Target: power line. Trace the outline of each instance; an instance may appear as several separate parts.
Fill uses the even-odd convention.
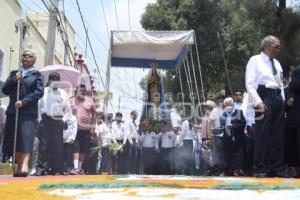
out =
[[[115,0],[114,1],[115,9],[116,17],[117,25],[119,24],[118,21],[117,8]],[[136,85],[135,80],[135,76],[133,76],[134,83],[135,89],[135,93],[137,94],[136,86],[135,83]],[[128,88],[130,88],[129,83],[127,76],[125,76],[126,80],[126,81]],[[127,70],[124,68],[123,69],[125,74],[129,74]],[[118,26],[118,30],[120,30],[119,26]],[[133,70],[134,72],[134,69]]]
[[[77,5],[78,9],[81,19],[86,35],[90,48],[91,52],[92,52],[93,58],[99,74],[102,85],[105,86],[104,82],[100,73],[99,67],[95,57],[94,51],[92,46],[90,40],[87,30],[87,28],[84,21],[80,6],[78,0],[76,0]]]
[[[107,49],[107,45],[105,44],[104,43],[99,37],[99,34],[98,34],[94,31],[93,26],[92,27],[84,17],[83,15],[83,17],[85,22],[88,26],[91,31],[92,29],[92,33],[93,33],[95,37],[103,47],[105,49]],[[73,1],[71,0],[70,1],[75,8],[77,8],[77,7]]]
[[[59,32],[61,36],[62,40],[67,47],[70,51],[74,62],[75,67],[77,68],[77,65],[76,60],[73,54],[72,55],[72,51],[68,38],[68,33],[67,35],[66,30],[63,26],[63,22],[61,18],[61,13],[59,11],[58,7],[50,0],[48,1],[53,5],[55,9],[58,14],[58,17],[56,17],[57,25],[59,29]],[[42,0],[42,2],[50,14],[50,9],[48,4],[44,1],[46,0]],[[72,65],[72,61],[70,57],[69,56],[70,65]]]
[[[99,67],[97,62],[95,56],[92,45],[91,44],[89,36],[87,32],[87,30],[83,17],[80,6],[78,0],[76,0],[77,5],[78,9],[81,19],[83,26],[84,27],[87,38],[90,48],[91,52],[92,52],[93,58],[99,74],[99,77],[103,86],[104,88],[105,86],[104,82],[100,73]],[[111,105],[111,106],[113,109],[114,110],[113,106],[110,100],[108,99]]]
[[[131,31],[131,24],[130,11],[130,5],[129,0],[128,1],[128,13],[129,25]]]
[[[113,0],[115,9],[116,19],[118,31],[120,28],[119,27],[118,18],[117,9],[115,0]]]
[[[30,0],[32,3],[34,5],[38,8],[42,10],[44,9],[33,0]]]
[[[105,22],[107,33],[109,39],[110,37],[110,35],[108,25],[106,18],[105,10],[104,9],[103,2],[104,1],[100,0],[101,1],[101,5],[102,9]]]
[[[65,28],[64,26],[63,28],[63,23],[61,17],[59,20],[58,26],[60,34],[62,38],[63,41],[64,39],[63,33],[66,37],[68,35],[66,29],[66,19],[65,22]],[[117,89],[124,94],[128,96],[132,96],[130,94],[125,91],[122,87],[122,82],[120,82],[121,78],[118,74],[113,71],[113,75],[116,77],[117,77],[116,81],[120,87],[115,88]],[[45,7],[48,11],[49,13],[49,5],[46,1],[42,0],[42,4],[43,3]],[[30,7],[24,3],[22,1],[21,3],[25,5],[25,7],[34,12],[34,10],[29,9]],[[84,49],[78,43],[78,47],[82,50]],[[87,57],[87,59],[91,62],[92,62],[90,57]],[[104,61],[100,60],[104,65],[105,65]],[[76,41],[74,40],[72,41],[76,43]],[[39,7],[37,7],[41,9],[43,8]],[[75,58],[73,57],[75,63]],[[115,82],[115,80],[111,80],[114,82]],[[71,59],[70,62],[71,63],[72,63]],[[54,8],[58,9],[57,7]],[[60,43],[63,44],[64,46],[64,43]],[[103,70],[102,72],[104,73]],[[36,3],[35,5],[37,5]],[[69,38],[68,36],[67,38]],[[60,40],[59,42],[61,42]],[[73,56],[73,54],[71,55]],[[69,58],[70,60],[70,57]]]

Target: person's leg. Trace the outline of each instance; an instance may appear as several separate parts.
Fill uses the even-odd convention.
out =
[[[31,168],[31,172],[29,173],[34,174],[36,171],[38,156],[38,151],[39,141],[38,137],[34,137],[33,148],[31,155],[30,163],[31,167],[29,168]]]
[[[62,173],[63,169],[63,158],[62,160],[63,152],[63,131],[64,125],[62,121],[61,120],[57,120],[53,122],[53,125],[51,129],[52,134],[51,141],[52,139],[52,144],[49,148],[48,150],[50,154],[52,159],[50,160],[54,163],[51,164],[52,168],[52,173],[53,175]]]
[[[80,146],[79,150],[78,165],[78,169],[80,170],[82,169],[82,165],[85,157],[85,155],[88,151],[88,150],[90,143],[90,132],[88,131],[79,131],[80,138],[79,142]]]
[[[49,140],[48,135],[48,125],[47,127],[48,122],[43,120],[39,123],[38,132],[39,141],[38,150],[38,155],[37,166],[37,170],[35,174],[33,175],[44,175],[48,168],[48,146]]]
[[[22,159],[21,168],[21,172],[25,172],[28,173],[29,160],[30,158],[30,153],[23,153],[22,151],[21,155]]]
[[[138,149],[137,148],[135,139],[133,139],[133,144],[134,145],[130,146],[130,162],[129,160],[130,166],[130,173],[135,174],[138,172],[137,166],[138,164],[137,157],[137,153]]]
[[[124,147],[123,154],[124,158],[124,162],[123,165],[124,169],[123,170],[125,174],[127,174],[131,171],[129,170],[130,168],[130,145],[128,141],[127,141]]]
[[[78,130],[74,143],[73,144],[73,170],[70,171],[70,174],[73,175],[77,174],[76,170],[77,171],[78,171],[79,159],[80,143],[80,135]]]
[[[20,152],[16,152],[15,159],[16,157],[17,167],[17,172],[21,172],[22,165],[23,159],[22,153]]]
[[[270,147],[269,163],[269,167],[272,171],[276,171],[276,175],[282,176],[278,173],[280,173],[284,171],[283,167],[284,151],[284,107],[283,102],[276,98],[274,99],[273,100],[273,106],[270,115],[272,115],[271,132],[270,139],[269,137]]]
[[[267,169],[269,161],[270,151],[270,144],[269,142],[270,138],[272,118],[270,113],[265,114],[256,112],[256,121],[254,127],[255,127],[254,132],[254,139],[255,143],[254,152],[254,176],[260,177],[262,176],[266,176],[266,174],[269,169]],[[270,105],[271,104],[265,101],[265,104],[269,107]]]

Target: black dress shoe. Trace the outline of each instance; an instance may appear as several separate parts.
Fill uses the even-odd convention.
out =
[[[33,175],[34,176],[44,176],[46,174],[44,173],[46,172],[37,170]]]
[[[28,173],[26,172],[17,172],[13,174],[13,177],[27,177],[28,175]]]
[[[290,178],[291,177],[286,171],[282,170],[278,171],[275,172],[275,177],[284,178]]]
[[[259,178],[263,178],[267,177],[267,173],[265,172],[254,172],[253,175],[254,177]]]

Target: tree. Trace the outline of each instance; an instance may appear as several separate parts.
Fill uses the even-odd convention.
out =
[[[225,90],[227,96],[232,95],[227,87],[231,83],[233,90],[240,89],[245,89],[244,80],[245,67],[248,61],[251,56],[260,52],[260,41],[266,35],[273,34],[278,36],[282,42],[282,47],[279,59],[285,71],[290,64],[299,65],[300,61],[300,20],[299,11],[293,8],[287,8],[286,1],[280,0],[207,0],[157,0],[157,3],[148,5],[141,19],[142,26],[147,30],[187,30],[191,29],[195,30],[200,56],[205,91],[205,95],[214,94],[219,94],[221,90]],[[174,95],[174,101],[182,101],[177,95],[181,90],[179,84],[179,78],[178,74],[174,69],[166,72],[163,79],[166,84],[166,90]],[[220,51],[224,51],[226,63],[228,67],[230,83],[227,83],[224,67],[224,63]],[[185,74],[183,68],[181,68],[181,73],[184,80],[184,91],[188,91]],[[217,35],[217,31],[220,35],[220,39],[223,49],[221,49]],[[200,72],[196,70],[198,78]],[[189,100],[186,94],[185,101]],[[208,97],[212,98],[217,95]]]

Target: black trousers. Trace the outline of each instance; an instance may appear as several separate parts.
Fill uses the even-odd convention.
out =
[[[129,160],[128,151],[128,147],[127,149],[125,144],[123,151],[122,152],[118,152],[116,158],[116,166],[115,168],[119,175],[120,174],[127,174],[129,172],[128,169]],[[123,144],[123,140],[116,139],[119,144]]]
[[[63,146],[63,170],[64,172],[68,172],[69,170],[73,168],[73,144],[68,143],[64,143]]]
[[[268,108],[268,113],[255,112],[256,121],[254,133],[255,146],[254,159],[254,173],[264,173],[270,171],[276,171],[281,170],[283,162],[284,152],[284,103],[281,94],[281,90],[277,89],[269,89],[259,85],[258,89],[258,93],[263,102]]]
[[[38,152],[37,171],[44,171],[49,170],[53,173],[61,173],[63,168],[63,161],[62,163],[63,155],[63,134],[64,124],[62,120],[57,119],[53,119],[50,117],[43,115],[38,127],[38,133],[39,143]]]
[[[193,140],[183,140],[183,153],[184,169],[184,174],[191,175],[192,175],[194,170],[193,152]]]
[[[171,155],[170,155],[173,150],[173,148],[162,148],[160,149],[159,158],[160,168],[159,170],[160,174],[165,174],[163,175],[171,174],[172,172],[172,162]]]
[[[250,176],[254,175],[253,174],[253,170],[254,154],[254,144],[253,131],[253,127],[247,127],[248,134],[245,137],[245,152],[244,169],[245,175]]]
[[[150,148],[143,147],[142,150],[142,158],[144,170],[144,174],[154,174],[154,170],[156,158],[156,153],[154,147]]]
[[[103,147],[101,151],[101,157],[100,172],[103,172],[112,173],[112,153],[107,147]]]
[[[138,149],[137,141],[136,139],[132,139],[133,141],[133,145],[131,146],[127,140],[127,145],[129,145],[128,155],[129,157],[129,163],[130,173],[134,174],[138,174],[139,172],[140,165],[141,161],[141,153],[139,147]]]

